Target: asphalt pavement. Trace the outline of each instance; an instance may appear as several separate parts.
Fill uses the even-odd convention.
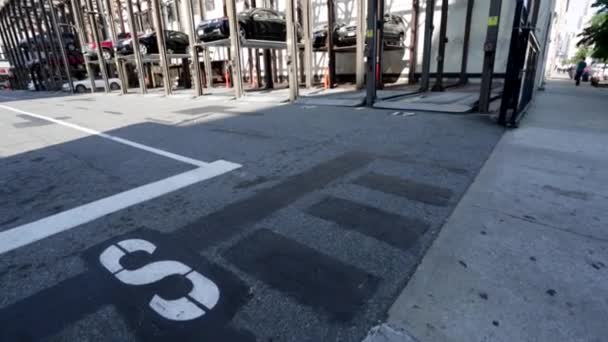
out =
[[[221,101],[202,98],[90,94],[75,96],[4,91],[0,97],[0,290],[0,341],[149,341],[153,340],[272,341],[361,341],[372,327],[385,320],[389,309],[445,222],[504,132],[486,116],[396,112],[391,110],[237,101]]]

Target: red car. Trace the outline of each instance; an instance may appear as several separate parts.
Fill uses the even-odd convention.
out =
[[[101,46],[103,58],[107,60],[113,58],[114,54],[114,47],[119,44],[122,40],[126,39],[131,38],[131,33],[121,33],[117,35],[118,40],[115,45],[111,39],[102,41]],[[97,59],[97,44],[94,42],[92,42],[88,44],[87,43],[84,53],[92,59]]]

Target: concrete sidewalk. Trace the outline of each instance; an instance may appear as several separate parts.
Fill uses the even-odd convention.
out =
[[[430,248],[414,275],[390,310],[387,322],[371,332],[366,341],[506,341],[606,341],[608,335],[608,148],[608,91],[587,86],[575,88],[571,81],[554,81],[547,82],[546,92],[540,92],[520,128],[506,133]]]

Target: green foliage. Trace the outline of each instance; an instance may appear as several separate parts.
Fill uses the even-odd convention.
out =
[[[587,46],[580,46],[573,57],[568,61],[571,64],[576,64],[582,60],[587,59],[585,58],[589,56],[589,47]]]
[[[577,45],[580,47],[585,46],[592,46],[594,47],[590,54],[591,57],[597,59],[604,60],[608,59],[608,0],[596,0],[592,7],[597,8],[597,13],[594,15],[589,24],[579,35],[581,38]]]

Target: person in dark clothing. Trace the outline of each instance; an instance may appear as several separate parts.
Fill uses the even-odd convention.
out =
[[[583,60],[581,60],[577,65],[575,76],[576,86],[579,86],[580,84],[581,78],[586,67],[587,67],[587,63]]]

